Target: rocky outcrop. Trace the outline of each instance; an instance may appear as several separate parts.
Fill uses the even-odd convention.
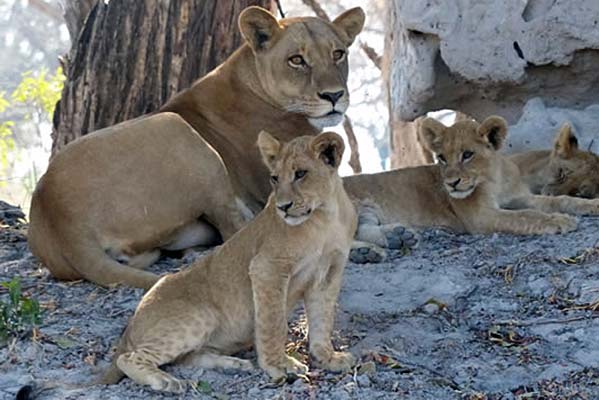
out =
[[[390,6],[390,29],[388,41],[391,56],[388,73],[391,109],[401,120],[411,120],[429,111],[447,108],[462,111],[480,120],[491,113],[503,114],[512,124],[521,116],[524,105],[531,98],[540,97],[548,107],[583,108],[599,101],[599,0],[429,0],[425,1],[393,0]]]

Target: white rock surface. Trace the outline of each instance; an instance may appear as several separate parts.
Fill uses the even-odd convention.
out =
[[[533,97],[541,97],[549,107],[582,108],[599,101],[599,0],[393,0],[390,9],[390,34],[388,38],[388,49],[392,55],[389,65],[390,97],[392,109],[402,120],[411,120],[429,111],[445,108],[459,110],[480,119],[492,113],[501,114],[513,123],[519,118],[525,103]]]

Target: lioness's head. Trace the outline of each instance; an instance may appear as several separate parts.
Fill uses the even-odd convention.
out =
[[[496,116],[490,116],[480,124],[473,120],[458,121],[452,127],[447,127],[434,119],[428,117],[422,121],[420,129],[420,140],[426,148],[435,154],[440,166],[445,188],[451,197],[458,199],[462,199],[471,195],[478,186],[490,177],[491,163],[496,151],[501,148],[507,133],[507,123],[503,118]]]
[[[348,67],[347,53],[350,46],[364,26],[365,14],[361,8],[353,8],[340,15],[331,23],[315,17],[289,18],[278,21],[271,13],[262,8],[254,6],[246,9],[240,14],[239,21],[240,31],[254,53],[258,78],[264,91],[271,101],[284,110],[305,115],[313,125],[320,129],[326,126],[331,126],[339,123],[349,104],[349,95],[347,87]]]
[[[271,173],[271,181],[277,213],[288,225],[298,225],[306,221],[316,210],[327,207],[340,181],[337,171],[344,151],[344,142],[340,136],[332,132],[323,133],[316,136],[301,136],[283,145],[267,132],[261,131],[258,140],[258,145],[264,161]]]
[[[551,176],[551,181],[543,187],[542,194],[549,195],[567,195],[588,198],[594,198],[599,197],[599,156],[588,151],[580,150],[578,146],[578,141],[571,128],[570,124],[565,123],[557,134],[549,165]]]

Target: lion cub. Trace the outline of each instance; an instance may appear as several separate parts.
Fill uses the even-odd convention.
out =
[[[363,252],[380,252],[378,240],[382,228],[394,224],[419,228],[439,226],[465,233],[485,233],[502,232],[516,234],[552,234],[574,230],[577,225],[576,219],[564,213],[582,215],[586,214],[599,215],[599,200],[590,200],[563,196],[551,197],[531,194],[521,175],[517,165],[499,151],[507,134],[507,123],[502,117],[492,116],[480,123],[470,120],[456,122],[453,126],[447,127],[430,117],[421,122],[420,141],[438,158],[439,164],[400,169],[369,175],[357,175],[344,178],[344,186],[359,207],[361,221],[355,238],[359,241],[353,250]]]
[[[570,123],[564,123],[557,134],[554,143],[553,150],[543,150],[529,151],[512,155],[510,159],[518,166],[526,183],[533,193],[555,196],[560,195],[566,195],[592,199],[599,197],[599,156],[591,152],[580,149],[578,145],[578,140],[572,131]]]
[[[116,382],[125,374],[138,383],[151,386],[155,390],[178,392],[185,390],[184,383],[158,368],[184,355],[195,367],[210,368],[214,367],[252,369],[252,362],[229,356],[255,343],[259,365],[276,381],[290,373],[305,373],[309,367],[286,355],[287,316],[300,299],[304,302],[309,324],[310,353],[317,365],[332,371],[344,371],[350,369],[355,360],[350,353],[334,351],[331,340],[336,303],[346,262],[357,223],[356,213],[337,172],[344,148],[343,140],[335,133],[299,137],[283,145],[266,132],[260,132],[258,145],[264,161],[271,173],[272,193],[264,210],[250,223],[211,254],[196,262],[188,269],[164,277],[144,296],[121,338],[112,366],[105,377],[104,383]]]

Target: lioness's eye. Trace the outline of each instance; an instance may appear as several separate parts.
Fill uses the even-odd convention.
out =
[[[462,159],[463,161],[467,161],[471,159],[473,157],[474,153],[471,151],[467,151],[469,150],[465,151],[464,151],[462,155]]]
[[[296,181],[302,179],[307,173],[307,171],[305,170],[297,170],[295,173],[294,180]]]
[[[442,154],[438,154],[437,157],[437,158],[441,164],[446,164],[447,162],[445,158]]]
[[[334,61],[338,62],[342,60],[345,56],[345,51],[343,50],[338,49],[333,51],[333,57]]]
[[[277,184],[278,182],[278,176],[274,176],[274,175],[270,177],[271,183],[273,184]]]
[[[289,65],[296,68],[298,67],[302,67],[306,65],[306,63],[304,59],[301,55],[294,55],[288,59]]]

